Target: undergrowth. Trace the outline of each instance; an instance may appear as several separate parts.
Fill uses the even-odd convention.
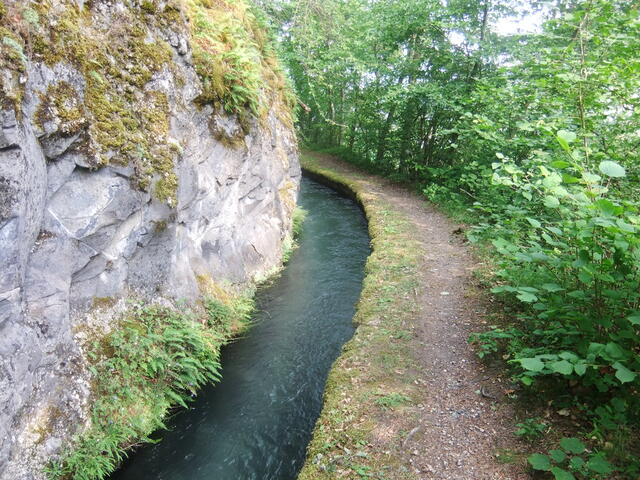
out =
[[[191,20],[191,31],[194,63],[198,74],[202,81],[203,91],[197,100],[203,104],[211,104],[229,113],[236,113],[244,127],[248,128],[248,116],[264,117],[275,101],[279,103],[278,109],[282,110],[287,124],[292,125],[291,112],[296,102],[290,87],[279,65],[271,40],[266,32],[266,28],[245,1],[207,0],[187,0],[186,10]]]
[[[176,405],[185,406],[203,384],[220,380],[220,348],[247,326],[251,310],[251,301],[245,297],[238,297],[231,303],[208,297],[204,300],[202,313],[187,309],[156,305],[135,304],[111,333],[87,346],[87,356],[91,363],[93,405],[90,414],[90,426],[73,440],[70,447],[48,466],[46,471],[50,480],[100,480],[113,472],[131,448],[142,443],[153,442],[150,436],[155,430],[165,428],[163,421],[169,411]]]
[[[296,207],[293,212],[292,221],[292,230],[291,235],[286,238],[283,244],[283,263],[287,263],[290,259],[293,252],[298,247],[298,240],[302,232],[305,219],[308,213],[306,210],[300,207]]]

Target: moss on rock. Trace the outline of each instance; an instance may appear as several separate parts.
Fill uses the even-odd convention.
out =
[[[170,145],[168,134],[170,108],[164,92],[145,90],[152,78],[170,66],[173,54],[171,46],[159,36],[160,23],[144,15],[149,9],[128,4],[126,9],[112,9],[105,13],[88,4],[81,8],[71,0],[35,2],[22,8],[23,15],[2,23],[7,24],[0,33],[9,40],[3,42],[3,66],[23,73],[25,60],[23,50],[28,41],[33,61],[44,63],[52,67],[59,63],[69,63],[84,76],[85,90],[82,104],[78,104],[78,92],[72,92],[73,87],[63,82],[49,88],[41,97],[42,101],[36,113],[36,122],[42,126],[46,121],[59,121],[61,133],[67,135],[86,127],[88,135],[84,151],[90,157],[86,160],[96,168],[110,164],[134,166],[135,182],[140,188],[160,193],[158,200],[176,205],[177,180],[173,169],[179,153]],[[13,103],[18,105],[22,98],[13,93]],[[113,17],[106,21],[100,19],[105,14]],[[152,187],[156,182],[160,184],[157,189]]]
[[[82,129],[86,123],[84,105],[79,95],[75,88],[67,82],[62,82],[52,85],[47,89],[46,93],[40,95],[40,104],[35,114],[35,118],[37,125],[44,129],[46,123],[51,121],[59,123],[59,129],[62,134],[67,135],[73,135]]]
[[[190,19],[190,26],[194,63],[203,85],[203,91],[198,100],[202,104],[210,104],[241,117],[247,112],[258,117],[264,117],[272,107],[290,118],[292,109],[290,90],[280,69],[272,46],[263,27],[244,1],[208,0],[187,0],[186,10]]]

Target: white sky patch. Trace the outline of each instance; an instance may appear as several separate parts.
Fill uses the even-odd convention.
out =
[[[542,33],[542,25],[547,17],[548,9],[544,9],[539,11],[525,13],[521,15],[516,15],[503,17],[491,22],[490,27],[491,31],[501,36]],[[454,30],[448,32],[449,41],[455,46],[461,47],[464,46],[472,48],[472,49],[478,45],[468,45],[466,37],[463,33]]]
[[[503,36],[518,34],[527,34],[540,33],[542,29],[542,25],[544,21],[546,12],[542,11],[536,11],[520,17],[504,17],[492,24],[492,30],[496,33]]]

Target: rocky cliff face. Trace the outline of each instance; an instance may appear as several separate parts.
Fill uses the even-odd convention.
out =
[[[205,2],[61,0],[0,2],[0,104],[0,479],[40,479],[39,467],[56,452],[74,429],[60,426],[83,422],[91,389],[77,335],[92,308],[128,297],[195,301],[200,294],[199,278],[242,284],[280,264],[283,241],[289,231],[299,178],[296,144],[284,95],[273,83],[279,77],[263,47],[255,46],[254,59],[233,42],[234,33],[202,35],[198,28],[215,28],[198,15],[216,16],[215,5]],[[234,54],[245,55],[250,65],[258,65],[256,85],[247,85],[233,75],[242,68]]]

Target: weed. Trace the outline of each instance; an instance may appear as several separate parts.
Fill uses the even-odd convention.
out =
[[[534,470],[549,472],[553,475],[556,480],[567,480],[576,479],[575,475],[582,479],[601,479],[610,478],[610,474],[614,471],[613,466],[605,459],[603,454],[599,453],[590,453],[582,441],[576,438],[562,438],[559,443],[559,448],[555,449],[549,450],[548,454],[533,454],[528,457],[528,462]]]
[[[399,393],[391,393],[378,398],[375,401],[376,404],[384,409],[394,409],[405,404],[410,403],[411,399],[407,396]]]
[[[298,246],[298,241],[303,229],[303,225],[308,212],[300,207],[296,207],[293,212],[292,219],[292,230],[291,235],[286,237],[283,246],[283,263],[286,264],[290,259],[292,254]]]
[[[292,234],[294,239],[298,239],[301,235],[304,222],[308,214],[306,210],[300,207],[296,207],[293,213],[292,221],[293,223],[292,230]]]
[[[174,405],[185,406],[201,385],[220,379],[220,348],[238,332],[240,324],[246,325],[250,309],[247,301],[239,297],[235,304],[227,305],[212,298],[205,300],[206,314],[204,321],[196,311],[153,305],[135,304],[111,333],[87,346],[87,355],[91,362],[90,369],[94,384],[90,427],[78,435],[57,461],[52,462],[45,470],[51,480],[73,479],[99,480],[112,473],[132,446],[151,441],[150,435],[156,430],[164,427],[163,419]]]
[[[494,455],[499,463],[506,464],[512,464],[517,462],[521,459],[518,453],[512,450],[508,449],[497,449]]]
[[[548,425],[539,418],[535,417],[536,418],[528,418],[521,423],[515,424],[518,428],[515,433],[516,435],[529,441],[532,441],[540,437],[544,434],[548,427]]]

